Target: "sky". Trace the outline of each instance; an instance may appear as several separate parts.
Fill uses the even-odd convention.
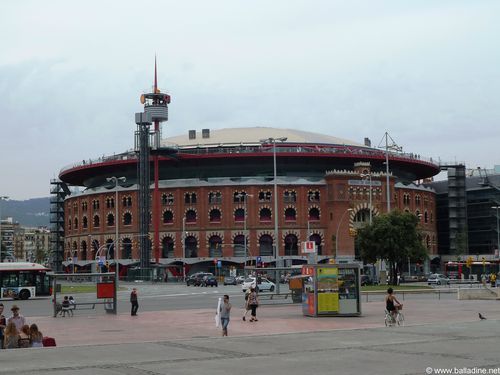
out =
[[[1,1],[0,16],[0,195],[20,200],[50,195],[50,179],[56,178],[63,167],[82,160],[125,151],[133,147],[135,125],[134,114],[141,111],[140,94],[150,91],[153,83],[155,54],[158,60],[158,87],[172,96],[168,122],[163,125],[163,137],[185,134],[190,129],[264,126],[307,130],[362,142],[368,136],[377,147],[386,132],[406,151],[446,162],[465,162],[468,168],[491,168],[500,162],[500,46],[499,1],[473,0],[363,0],[280,0],[86,1],[74,2],[56,1]]]

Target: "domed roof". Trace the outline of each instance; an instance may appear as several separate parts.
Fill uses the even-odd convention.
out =
[[[317,133],[292,129],[288,129],[267,127],[247,127],[245,128],[231,128],[204,131],[190,131],[183,135],[169,137],[162,140],[162,145],[176,145],[180,147],[207,146],[251,144],[260,144],[262,139],[275,138],[287,138],[286,143],[315,144],[327,144],[359,146],[364,147],[366,145],[345,139]],[[194,138],[189,136],[190,132],[195,134]]]

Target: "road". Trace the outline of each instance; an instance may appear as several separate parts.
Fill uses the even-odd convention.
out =
[[[121,282],[120,286],[128,289],[118,292],[118,313],[125,313],[129,311],[130,307],[129,299],[130,291],[134,286],[138,289],[139,297],[140,311],[155,311],[197,309],[203,309],[215,306],[219,297],[228,294],[233,306],[243,306],[244,300],[240,285],[236,286],[202,287],[188,287],[184,284],[164,283],[153,284],[147,283],[137,283]],[[15,303],[19,306],[23,315],[28,316],[51,316],[53,312],[51,297],[41,297],[23,301],[2,300],[8,315],[11,304]],[[444,287],[440,295],[427,293],[421,294],[405,294],[397,292],[397,298],[402,301],[420,299],[427,300],[432,299],[438,300],[456,299],[456,293],[448,293],[451,289]],[[73,294],[77,302],[87,302],[96,301],[95,294],[85,293]],[[369,302],[383,300],[383,294],[377,294],[362,295],[362,302]],[[77,311],[76,314],[87,315],[97,313],[101,315],[104,309],[102,305],[98,305],[95,310],[87,310]],[[289,292],[288,285],[281,285],[281,293]]]

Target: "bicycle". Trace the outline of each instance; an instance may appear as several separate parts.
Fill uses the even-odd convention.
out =
[[[385,310],[385,316],[384,321],[386,326],[391,326],[391,327],[397,324],[399,326],[403,326],[404,324],[404,316],[400,309],[398,309],[395,317],[387,310]]]

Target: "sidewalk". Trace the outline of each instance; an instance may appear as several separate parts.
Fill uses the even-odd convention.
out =
[[[100,312],[89,316],[76,315],[70,318],[36,317],[27,317],[28,323],[36,323],[45,335],[55,337],[58,347],[106,344],[152,342],[176,339],[184,339],[214,337],[220,336],[220,330],[215,328],[214,309],[196,309],[189,310],[141,312],[135,317],[124,314],[115,316]],[[384,302],[362,303],[362,317],[325,317],[319,318],[303,317],[300,305],[272,306],[263,306],[258,309],[258,323],[242,322],[243,309],[233,306],[229,328],[229,336],[252,336],[320,331],[345,330],[384,327]],[[474,322],[478,320],[478,311],[492,320],[500,320],[500,302],[496,301],[420,300],[410,300],[404,302],[405,325],[410,326],[435,323]]]

